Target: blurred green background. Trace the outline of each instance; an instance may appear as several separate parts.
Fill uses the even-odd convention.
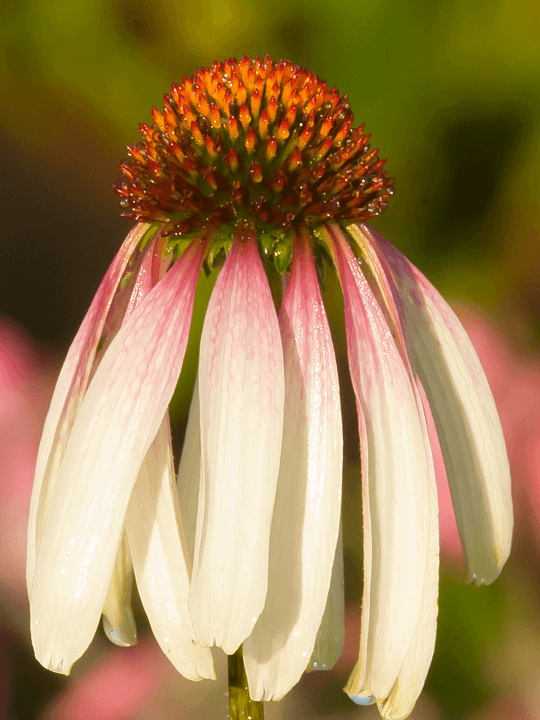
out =
[[[116,196],[110,190],[126,145],[138,138],[138,123],[150,121],[150,106],[158,105],[172,82],[215,60],[242,54],[282,57],[306,66],[350,96],[357,121],[365,123],[396,181],[397,192],[389,212],[376,223],[445,289],[501,311],[510,296],[537,320],[538,192],[540,105],[540,4],[534,0],[412,0],[326,1],[202,0],[196,2],[128,0],[109,2],[94,0],[3,0],[0,6],[0,94],[2,158],[1,193],[3,227],[1,309],[24,322],[37,337],[56,343],[68,342],[109,259],[129,227],[118,216]]]
[[[358,124],[364,123],[397,185],[390,209],[373,224],[416,263],[447,297],[484,308],[511,343],[534,358],[540,333],[539,212],[540,142],[540,3],[536,0],[295,0],[280,3],[267,0],[0,0],[0,313],[18,322],[36,339],[64,354],[112,257],[132,223],[120,217],[117,199],[111,188],[127,145],[138,139],[138,123],[150,121],[151,105],[159,106],[170,85],[215,60],[247,54],[285,58],[310,69],[349,96]],[[489,701],[532,693],[530,677],[538,674],[536,704],[540,704],[540,670],[529,665],[540,662],[538,551],[524,540],[501,580],[491,588],[477,590],[461,585],[450,568],[442,574],[440,628],[435,660],[427,683],[428,708],[418,718],[478,718]],[[19,696],[12,706],[12,718],[41,717],[45,700],[57,689],[21,650],[14,652],[14,676],[33,692],[34,702]],[[373,717],[340,697],[344,669],[330,680],[306,680],[306,717],[343,712],[343,716]],[[508,638],[516,627],[530,642],[527,679],[521,688]],[[190,395],[184,391],[178,398],[176,416],[181,426]],[[351,449],[347,473],[357,478],[357,459]],[[196,347],[185,371],[193,378]],[[358,587],[350,582],[350,602],[358,600]],[[517,717],[540,717],[522,709]],[[350,568],[359,562],[351,550]],[[353,422],[351,448],[357,437]]]

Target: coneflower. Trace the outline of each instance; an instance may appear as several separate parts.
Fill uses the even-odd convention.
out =
[[[359,704],[377,703],[384,718],[407,717],[425,681],[435,642],[438,583],[438,512],[433,464],[419,386],[422,382],[436,422],[471,580],[493,582],[508,556],[513,528],[508,463],[500,425],[488,384],[470,341],[451,309],[424,276],[364,221],[384,211],[393,186],[362,128],[354,128],[349,101],[309,72],[290,63],[246,58],[214,64],[171,88],[162,112],[153,109],[153,126],[141,125],[143,141],[130,147],[117,186],[125,216],[137,221],[105,276],[64,363],[43,432],[30,511],[27,572],[33,644],[40,663],[65,674],[90,644],[102,613],[107,634],[118,644],[131,645],[137,637],[130,601],[133,574],[155,636],[176,669],[191,680],[214,677],[210,647],[215,644],[232,656],[232,673],[243,676],[242,651],[251,701],[280,700],[310,667],[331,667],[340,654],[343,631],[343,575],[340,537],[342,427],[336,359],[319,285],[323,273],[335,269],[342,286],[350,373],[358,411],[363,502],[364,588],[359,660],[345,691]],[[185,357],[198,278],[202,268],[218,274],[205,316],[196,383],[176,487],[167,410]],[[282,296],[277,312],[266,273],[282,274]]]

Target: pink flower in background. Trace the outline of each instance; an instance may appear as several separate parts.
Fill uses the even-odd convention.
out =
[[[48,403],[53,390],[50,357],[27,337],[15,323],[5,318],[0,318],[0,625],[0,718],[7,718],[11,679],[11,671],[4,643],[8,640],[17,643],[27,639],[27,610],[24,581],[28,508],[39,441]]]
[[[517,695],[512,695],[508,696],[504,696],[488,704],[478,713],[473,715],[470,720],[540,720],[540,714],[537,698],[533,698],[521,697]]]
[[[89,670],[73,684],[54,702],[47,716],[50,720],[127,720],[137,715],[149,701],[166,674],[165,659],[156,646],[146,640],[125,652],[112,652]]]
[[[0,318],[0,558],[0,591],[3,603],[8,603],[14,612],[13,619],[18,616],[22,622],[25,614],[21,604],[25,595],[24,575],[26,551],[26,529],[29,503],[35,466],[35,462],[44,420],[53,387],[50,357],[30,340],[14,322]]]

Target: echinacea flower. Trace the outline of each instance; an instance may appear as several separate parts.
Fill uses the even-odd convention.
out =
[[[117,188],[126,216],[137,221],[107,273],[64,363],[46,422],[37,464],[28,535],[28,583],[33,641],[37,657],[47,667],[65,674],[90,643],[102,613],[108,635],[119,644],[132,644],[137,636],[129,600],[133,574],[157,641],[179,671],[192,680],[214,676],[210,648],[214,643],[232,655],[241,645],[252,699],[280,700],[308,668],[330,667],[340,654],[343,620],[343,578],[340,535],[342,432],[337,365],[318,281],[326,269],[336,269],[343,292],[350,373],[357,403],[361,450],[364,540],[364,596],[359,660],[345,691],[358,703],[376,702],[384,718],[405,718],[423,686],[432,655],[436,628],[438,580],[438,514],[434,472],[420,385],[424,388],[437,425],[471,580],[493,582],[508,556],[513,526],[507,454],[491,393],[469,339],[449,307],[419,271],[364,221],[384,210],[392,186],[362,127],[354,129],[350,103],[312,74],[287,62],[244,58],[215,64],[170,89],[162,113],[153,110],[153,126],[141,125],[143,142],[130,147]],[[184,359],[198,278],[202,267],[218,274],[203,323],[198,373],[176,489],[167,411]],[[282,301],[274,301],[268,277],[282,276]]]

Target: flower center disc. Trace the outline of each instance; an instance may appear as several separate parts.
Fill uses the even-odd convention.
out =
[[[140,221],[165,222],[167,234],[182,235],[209,224],[229,224],[245,219],[273,229],[286,229],[297,223],[312,226],[327,220],[348,220],[363,221],[384,211],[393,189],[376,152],[369,149],[369,135],[363,133],[363,126],[353,129],[353,115],[347,98],[306,70],[286,62],[245,58],[217,63],[172,86],[170,94],[165,96],[163,114],[153,108],[154,127],[142,124],[140,130],[144,140],[128,147],[130,157],[120,164],[124,177],[114,187],[121,198],[125,216]]]

